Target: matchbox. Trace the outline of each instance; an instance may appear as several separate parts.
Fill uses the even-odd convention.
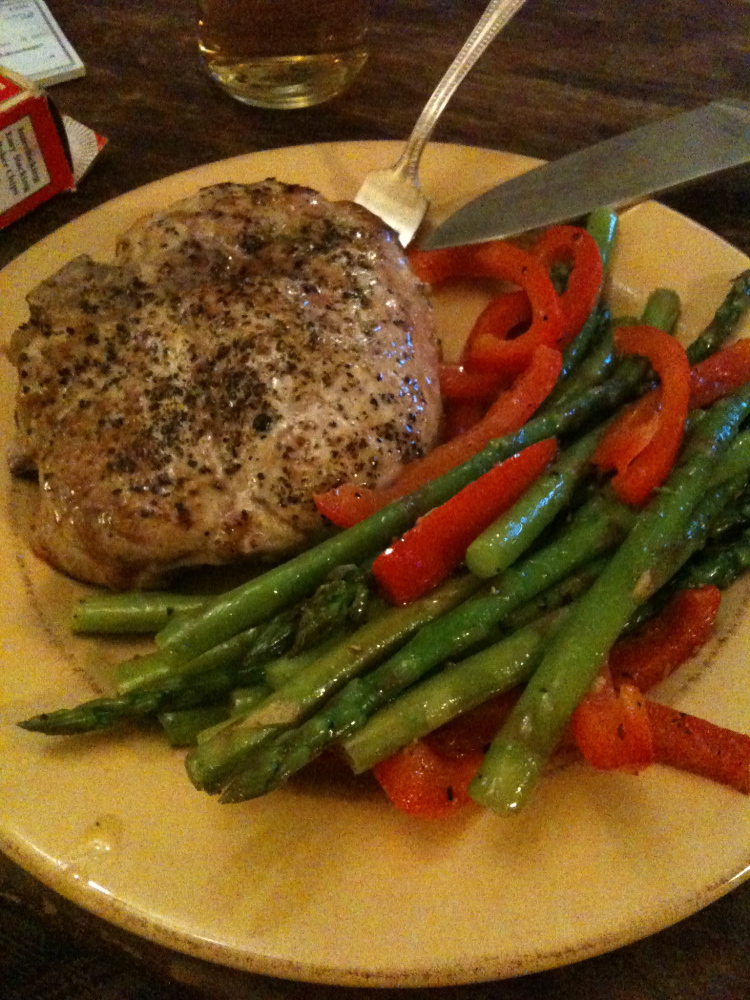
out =
[[[27,79],[0,66],[0,228],[3,228],[59,192],[75,190],[77,184],[107,140],[74,120],[60,114],[42,89]]]

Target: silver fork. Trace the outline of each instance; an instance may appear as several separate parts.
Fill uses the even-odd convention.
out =
[[[442,111],[459,85],[494,38],[523,5],[526,0],[491,0],[475,27],[432,94],[418,119],[399,159],[393,166],[367,174],[354,200],[358,204],[370,210],[396,231],[403,246],[409,244],[426,213],[429,202],[420,189],[418,175],[422,153]]]

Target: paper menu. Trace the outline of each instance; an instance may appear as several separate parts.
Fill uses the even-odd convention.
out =
[[[0,0],[0,64],[40,84],[47,86],[84,75],[86,69],[80,58],[58,25],[46,4],[41,0]]]

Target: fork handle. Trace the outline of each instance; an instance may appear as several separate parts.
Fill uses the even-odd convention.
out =
[[[416,184],[422,152],[445,106],[459,85],[494,38],[523,5],[526,0],[491,0],[484,12],[429,99],[418,119],[396,166],[399,172]]]

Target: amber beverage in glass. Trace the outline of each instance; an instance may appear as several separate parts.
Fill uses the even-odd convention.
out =
[[[200,51],[210,74],[227,92],[240,101],[256,106],[285,109],[307,107],[324,101],[343,91],[363,67],[367,59],[368,0],[199,0],[198,38]]]

